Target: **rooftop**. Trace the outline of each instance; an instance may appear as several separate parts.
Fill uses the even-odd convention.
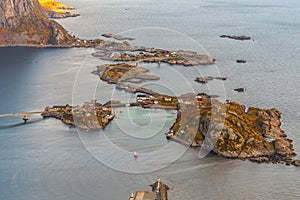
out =
[[[137,190],[136,195],[134,200],[155,200],[156,198],[156,194],[154,192],[148,191],[138,191]]]

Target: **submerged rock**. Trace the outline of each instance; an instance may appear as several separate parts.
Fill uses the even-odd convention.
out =
[[[233,90],[239,92],[244,92],[246,90],[243,88],[237,88]]]
[[[237,63],[246,63],[246,61],[244,60],[236,60]]]
[[[239,36],[231,35],[233,36],[229,35],[222,35],[219,37],[223,38],[227,38],[237,40],[251,40],[251,37],[249,36]]]
[[[207,82],[215,79],[218,80],[223,80],[224,81],[228,79],[225,77],[216,77],[208,76],[206,77],[196,77],[195,81],[203,84],[209,83]]]

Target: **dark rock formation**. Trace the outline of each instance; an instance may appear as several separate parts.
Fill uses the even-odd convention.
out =
[[[237,88],[233,90],[239,92],[244,92],[246,90],[243,88]]]
[[[223,38],[227,38],[237,40],[251,40],[251,37],[247,36],[238,36],[232,35],[234,36],[228,35],[222,35],[219,37]]]
[[[223,80],[224,81],[228,79],[225,77],[216,77],[208,76],[206,77],[198,77],[194,80],[197,82],[204,84],[209,83],[207,82],[215,79],[218,80]]]
[[[114,38],[116,40],[134,40],[135,38],[128,37],[124,37],[120,35],[116,35],[111,33],[105,33],[107,34],[102,34],[103,37],[110,38]]]
[[[237,63],[246,63],[246,61],[244,60],[236,60]]]
[[[300,160],[293,160],[292,163],[293,165],[299,167],[300,165]]]
[[[22,46],[50,46],[52,45],[57,46],[64,45],[62,46],[71,45],[75,39],[61,26],[57,22],[48,19],[48,15],[45,11],[40,5],[37,0],[0,0],[0,46],[8,45],[15,46],[21,45]]]

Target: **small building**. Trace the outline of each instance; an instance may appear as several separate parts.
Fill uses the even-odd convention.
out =
[[[156,200],[156,194],[154,192],[150,191],[137,191],[135,197],[130,199],[134,200]]]
[[[172,98],[170,97],[164,97],[164,101],[169,102],[173,101],[172,100]]]
[[[202,101],[202,96],[200,95],[198,95],[194,98],[198,101]]]
[[[51,108],[55,110],[58,111],[71,111],[72,110],[72,106],[71,106],[68,104],[64,106],[56,105]]]
[[[104,111],[111,112],[112,110],[112,108],[110,107],[103,107],[102,110]]]
[[[97,100],[92,100],[90,101],[91,105],[96,106],[97,102]]]
[[[136,101],[138,102],[149,101],[150,99],[150,97],[148,95],[140,94],[138,96],[137,94]]]

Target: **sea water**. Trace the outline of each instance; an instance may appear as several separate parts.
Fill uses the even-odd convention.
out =
[[[169,198],[173,200],[192,199],[295,199],[300,197],[298,188],[300,183],[299,170],[292,166],[253,163],[246,161],[222,159],[212,154],[200,160],[196,151],[187,148],[183,145],[167,141],[163,135],[172,124],[177,114],[171,111],[153,110],[143,110],[139,108],[117,108],[116,117],[105,130],[87,133],[67,126],[54,119],[43,120],[40,116],[31,116],[28,124],[23,124],[22,117],[0,119],[0,199],[90,199],[113,200],[128,199],[131,191],[151,189],[147,186],[159,177],[170,186]],[[166,93],[179,95],[189,92],[209,92],[220,95],[220,99],[227,99],[240,102],[248,106],[267,108],[277,107],[282,113],[283,128],[289,138],[293,139],[296,152],[300,152],[299,127],[299,79],[300,41],[298,37],[300,32],[300,3],[296,0],[281,1],[277,0],[251,1],[223,0],[217,1],[188,0],[182,1],[135,0],[99,1],[95,0],[79,1],[64,0],[64,3],[75,6],[81,17],[58,20],[68,31],[82,38],[91,38],[100,37],[102,33],[112,32],[136,38],[132,43],[136,45],[169,49],[186,49],[208,54],[216,58],[216,65],[186,68],[177,66],[143,64],[151,73],[161,77],[160,81],[146,82],[141,85]],[[91,56],[93,49],[46,49],[24,48],[1,48],[0,53],[0,80],[1,88],[0,109],[1,113],[14,113],[41,110],[47,105],[81,104],[89,99],[97,99],[102,102],[114,99],[125,101],[135,100],[135,96],[115,89],[113,85],[102,82],[99,78],[91,73],[99,65],[107,63]],[[207,85],[201,85],[193,81],[195,77],[203,75],[224,76],[228,78],[225,82],[215,80]],[[221,34],[248,35],[254,39],[250,41],[237,41],[219,38]],[[247,88],[244,93],[237,93],[232,90],[239,87]],[[139,159],[134,159],[132,154],[135,150],[140,154]],[[247,64],[236,64],[237,59],[245,59]]]

